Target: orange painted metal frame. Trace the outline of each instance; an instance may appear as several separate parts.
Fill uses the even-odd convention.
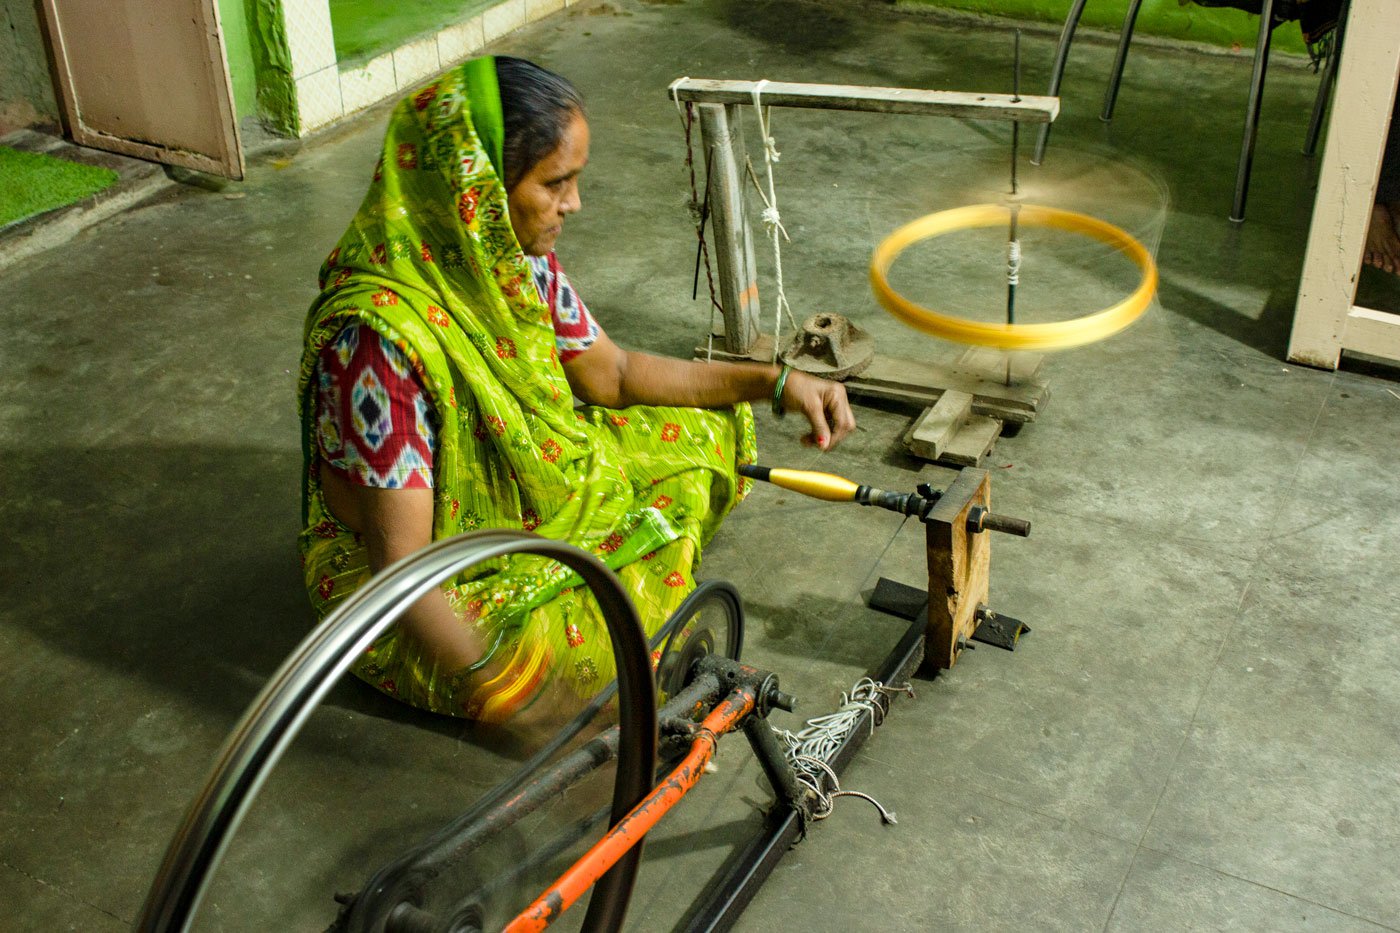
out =
[[[660,785],[619,822],[533,903],[504,928],[505,933],[531,933],[543,930],[571,906],[620,859],[646,835],[667,812],[693,788],[714,754],[719,736],[734,730],[755,709],[756,689],[746,686],[736,688],[700,724],[690,750],[682,761]]]

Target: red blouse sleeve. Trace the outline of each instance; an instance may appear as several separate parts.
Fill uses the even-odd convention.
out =
[[[437,421],[431,400],[404,352],[366,325],[354,323],[345,326],[322,350],[318,359],[317,390],[317,439],[321,457],[330,468],[357,485],[381,488],[432,488]]]

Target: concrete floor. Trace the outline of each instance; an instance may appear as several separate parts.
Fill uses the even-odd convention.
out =
[[[1127,226],[1158,249],[1161,301],[1128,333],[1050,361],[1053,401],[1039,422],[1000,444],[990,459],[997,507],[1035,522],[1033,538],[995,542],[992,604],[1035,628],[1015,655],[982,648],[901,704],[844,778],[899,813],[897,826],[881,826],[869,805],[850,799],[787,858],[745,915],[741,929],[1400,930],[1400,632],[1397,622],[1400,493],[1393,479],[1400,399],[1393,369],[1324,373],[1283,364],[1316,166],[1297,154],[1316,78],[1284,66],[1271,72],[1247,224],[1226,222],[1249,59],[1135,48],[1113,127],[1095,119],[1110,46],[1077,44],[1049,159],[1022,176],[1039,201],[1091,211]],[[254,159],[247,183],[218,192],[186,188],[0,275],[0,477],[0,648],[10,672],[0,682],[0,896],[7,930],[114,930],[131,924],[169,838],[229,728],[310,622],[294,556],[301,461],[292,396],[301,325],[319,263],[361,198],[382,128],[382,108],[284,154]],[[684,357],[704,330],[702,305],[687,302],[694,242],[682,208],[681,134],[664,86],[681,74],[995,90],[1009,86],[1010,33],[859,2],[612,0],[575,7],[500,44],[572,75],[589,99],[595,139],[584,202],[560,252],[595,313],[620,343]],[[356,889],[378,864],[490,786],[520,749],[416,715],[351,682],[336,688],[268,783],[210,892],[200,929],[322,929],[333,915],[332,892]],[[955,351],[889,321],[871,302],[863,273],[872,245],[901,221],[996,190],[1005,169],[1007,127],[945,120],[784,112],[777,116],[788,288],[797,314],[843,310],[874,332],[886,352],[939,360]],[[764,487],[736,512],[708,553],[702,576],[734,580],[749,603],[748,660],[777,670],[810,716],[882,658],[903,626],[862,606],[877,576],[921,581],[921,530],[883,512],[811,502]],[[738,740],[725,744],[717,771],[650,841],[630,919],[635,930],[670,929],[769,798]],[[891,489],[952,476],[907,458],[896,444],[912,413],[862,407],[858,434],[824,457],[797,446],[794,426],[758,414],[765,462],[829,470]],[[1062,293],[1058,314],[1112,300],[1123,270],[1052,236],[1026,258]],[[1004,259],[973,247],[963,265],[906,285],[929,302],[966,298]],[[1044,87],[1054,36],[1025,36],[1026,88]],[[551,819],[585,811],[597,789],[562,800]],[[1394,300],[1395,285],[1367,274],[1363,287]],[[501,859],[529,845],[519,833],[502,840]]]

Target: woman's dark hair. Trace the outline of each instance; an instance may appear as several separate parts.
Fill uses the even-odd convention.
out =
[[[583,100],[576,88],[565,78],[526,60],[507,56],[496,56],[496,67],[502,107],[504,137],[503,144],[503,168],[507,190],[512,189],[534,166],[557,148],[573,116],[584,113]]]

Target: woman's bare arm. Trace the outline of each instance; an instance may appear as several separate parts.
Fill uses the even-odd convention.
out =
[[[322,485],[327,505],[342,522],[361,535],[366,547],[371,573],[377,574],[390,564],[431,544],[433,524],[433,491],[429,489],[387,489],[368,487],[349,482],[328,469],[322,469]],[[424,662],[444,672],[455,672],[476,662],[483,656],[485,647],[476,633],[457,616],[440,590],[435,589],[415,603],[398,621],[400,629],[422,645]]]
[[[601,332],[591,348],[564,364],[565,374],[575,395],[586,403],[619,409],[639,404],[707,408],[719,408],[745,401],[770,400],[781,368],[773,364],[684,361],[624,350]],[[854,429],[855,423],[843,385],[792,370],[785,384],[782,399],[784,410],[803,413],[813,430],[802,439],[824,450],[830,450]]]

